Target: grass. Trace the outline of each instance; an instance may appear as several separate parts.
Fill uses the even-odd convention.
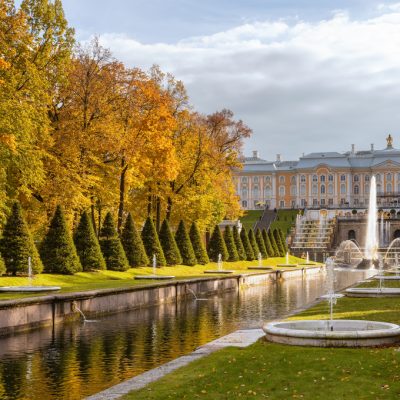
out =
[[[176,371],[143,389],[125,396],[124,400],[187,399],[263,399],[284,400],[291,399],[356,400],[400,399],[400,353],[398,347],[342,349],[304,347],[275,344],[262,340],[244,349],[234,348],[226,348]],[[339,300],[335,308],[335,318],[369,319],[392,322],[400,324],[400,302],[394,298],[344,298]],[[290,319],[323,319],[328,317],[328,302],[321,302],[315,306]]]
[[[34,277],[34,285],[41,285],[60,286],[61,290],[57,293],[64,293],[113,288],[122,288],[149,284],[153,284],[157,281],[149,280],[133,280],[134,276],[153,274],[152,267],[141,267],[139,268],[132,268],[125,272],[111,271],[106,270],[94,272],[81,272],[74,275],[40,274]],[[172,275],[179,279],[184,279],[200,277],[209,277],[210,275],[204,274],[204,270],[211,269],[217,269],[216,263],[210,263],[206,265],[198,265],[191,267],[181,265],[172,267],[167,267],[157,268],[157,274],[162,275]],[[238,262],[224,262],[224,268],[234,270],[235,273],[256,273],[247,269],[250,266],[258,265],[258,261],[242,261]],[[0,279],[0,286],[22,286],[29,285],[29,281],[27,277],[14,277],[2,276]],[[0,296],[0,300],[14,299],[45,295],[46,293],[41,294],[3,293]],[[263,265],[267,265],[276,268],[277,264],[285,263],[285,258],[270,258],[263,261]],[[298,263],[304,260],[290,255],[290,263]]]
[[[296,221],[296,215],[297,215],[299,211],[297,210],[278,210],[277,219],[271,223],[271,229],[280,229],[287,235],[290,231],[291,228],[295,225]]]
[[[263,213],[263,210],[248,210],[247,212],[246,210],[244,216],[240,218],[240,220],[247,232],[250,228],[254,228],[255,223],[259,220]]]

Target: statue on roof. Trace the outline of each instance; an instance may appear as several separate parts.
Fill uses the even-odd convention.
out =
[[[392,147],[393,143],[393,139],[390,133],[386,139],[387,141],[387,148],[392,148],[393,146]]]

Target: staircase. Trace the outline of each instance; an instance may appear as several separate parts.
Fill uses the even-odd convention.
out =
[[[268,231],[269,228],[271,223],[276,220],[277,216],[277,212],[273,210],[265,209],[263,213],[261,218],[255,223],[254,228],[254,232],[258,229],[262,230],[265,229]]]

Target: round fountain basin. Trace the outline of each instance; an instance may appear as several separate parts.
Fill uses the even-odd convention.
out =
[[[378,280],[400,280],[400,275],[377,275],[373,276],[373,279]]]
[[[350,288],[345,290],[346,295],[350,297],[400,297],[400,288],[362,288],[357,287],[353,288]]]
[[[365,347],[392,344],[400,341],[400,326],[395,324],[372,321],[350,320],[300,320],[298,321],[280,321],[267,323],[263,327],[267,339],[272,342],[293,345],[323,347]]]
[[[299,265],[297,264],[277,264],[277,267],[296,267]]]
[[[204,273],[209,274],[231,274],[235,271],[231,270],[205,270]]]
[[[133,278],[136,280],[165,280],[174,279],[175,277],[176,276],[160,275],[138,275]]]
[[[263,271],[269,270],[273,270],[273,268],[268,266],[251,266],[247,268],[249,269],[247,270],[265,270]]]
[[[4,286],[0,287],[0,292],[26,292],[28,293],[53,291],[57,291],[61,289],[61,287],[57,286]]]

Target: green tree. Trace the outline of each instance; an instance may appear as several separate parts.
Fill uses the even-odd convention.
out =
[[[111,270],[122,271],[129,269],[129,264],[121,242],[118,236],[113,218],[111,212],[107,212],[102,228],[100,232],[100,244],[103,255],[106,262],[107,269]]]
[[[274,229],[273,233],[273,237],[274,237],[278,250],[280,258],[281,257],[285,256],[285,248],[283,245],[281,241],[281,237],[280,237],[278,229]]]
[[[150,265],[152,264],[153,255],[157,256],[156,257],[158,267],[159,266],[165,266],[166,262],[162,247],[161,246],[158,235],[155,228],[152,218],[149,216],[146,220],[141,234],[143,243],[148,257]]]
[[[129,213],[125,222],[121,235],[121,241],[127,258],[130,266],[133,267],[144,266],[149,265],[149,259],[147,256],[146,251],[143,244],[142,239],[136,228],[132,215]]]
[[[69,274],[73,274],[83,270],[71,235],[68,229],[62,209],[60,205],[58,205],[55,212],[46,235],[40,246],[40,255],[46,272],[52,273]]]
[[[106,264],[102,254],[101,249],[92,224],[91,219],[85,210],[81,216],[80,221],[74,235],[74,242],[84,272],[85,271],[102,270],[106,269]]]
[[[194,221],[191,226],[189,233],[189,235],[193,248],[198,264],[204,265],[210,262],[205,247],[201,238],[200,232],[198,228],[197,223]]]
[[[279,229],[278,233],[280,237],[282,246],[284,250],[285,255],[288,250],[288,247],[286,241],[286,237],[282,229]]]
[[[6,266],[7,273],[14,275],[21,274],[26,274],[28,271],[28,257],[31,257],[32,269],[34,273],[40,273],[43,269],[43,265],[36,247],[31,236],[21,210],[19,203],[15,202],[12,206],[11,214],[9,216],[6,223],[0,243],[0,251]]]
[[[262,235],[264,242],[266,251],[269,257],[274,257],[274,253],[269,237],[267,232],[265,228],[262,231]]]
[[[2,257],[1,256],[0,254],[0,276],[6,273],[6,268],[5,263]]]
[[[175,235],[175,239],[181,254],[183,264],[191,266],[198,264],[196,259],[194,250],[188,234],[186,228],[185,224],[182,219],[179,224]]]
[[[258,253],[260,252],[259,248],[257,244],[256,238],[253,230],[250,228],[249,230],[248,237],[252,248],[254,253],[255,259],[259,258],[258,257]]]
[[[228,252],[228,261],[232,262],[240,260],[239,259],[239,258],[235,242],[233,236],[231,228],[227,225],[224,232],[224,239]]]
[[[174,237],[172,233],[167,219],[165,219],[162,224],[160,229],[159,238],[164,254],[166,259],[167,265],[173,265],[182,264],[183,261],[178,247]]]
[[[239,231],[236,225],[234,225],[232,230],[233,236],[238,254],[239,260],[241,260],[243,261],[247,259],[246,251],[245,250],[240,236]]]
[[[269,229],[268,232],[269,241],[270,241],[273,252],[273,257],[279,257],[280,255],[279,249],[276,242],[272,229]]]
[[[208,251],[209,259],[215,262],[219,261],[218,259],[220,253],[222,257],[222,261],[227,261],[229,256],[227,248],[222,234],[218,225],[216,225],[213,231],[208,244]]]
[[[247,261],[251,261],[255,259],[255,257],[253,249],[248,237],[245,227],[242,227],[240,234],[240,236],[246,255],[246,259]]]
[[[268,254],[266,250],[264,240],[262,236],[262,234],[259,228],[257,228],[256,235],[255,234],[257,244],[260,252],[263,259],[268,258]]]

